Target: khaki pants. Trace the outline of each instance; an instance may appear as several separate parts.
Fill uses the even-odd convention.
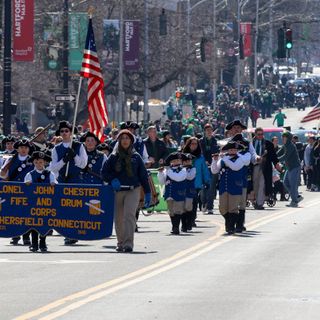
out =
[[[241,200],[242,196],[240,195],[232,195],[226,192],[223,193],[223,194],[219,196],[219,210],[221,214],[221,215],[225,215],[227,213],[234,213],[238,214],[239,212],[239,207]]]
[[[241,199],[239,206],[239,210],[246,210],[247,202],[247,188],[243,188],[242,190],[242,194]]]
[[[260,166],[259,164],[254,166],[253,175],[253,188],[257,205],[261,206],[264,204],[265,198],[265,181],[261,165]]]
[[[175,215],[182,215],[184,212],[184,207],[185,203],[186,202],[182,201],[169,200],[171,199],[167,200],[167,205],[169,214],[171,217]]]
[[[127,246],[133,248],[134,235],[136,224],[136,210],[137,210],[140,198],[140,188],[136,188],[128,191],[120,191],[116,193],[115,200],[115,228],[118,242],[118,246],[126,247]]]

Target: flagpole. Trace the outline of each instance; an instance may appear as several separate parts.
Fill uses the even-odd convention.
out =
[[[75,130],[77,116],[78,112],[79,104],[80,99],[81,89],[83,78],[84,77],[80,76],[79,82],[75,109],[73,121],[71,136],[71,143],[70,148],[72,148],[74,132]],[[91,20],[93,15],[94,9],[93,7],[89,7],[88,11],[89,19]],[[69,169],[70,162],[68,161],[67,163],[65,175],[65,178],[67,178]]]

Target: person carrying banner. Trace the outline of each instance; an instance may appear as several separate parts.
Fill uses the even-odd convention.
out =
[[[164,199],[166,200],[171,221],[172,225],[172,229],[171,233],[174,235],[180,234],[179,228],[182,215],[185,211],[186,187],[187,169],[182,167],[182,153],[178,152],[174,152],[169,155],[165,160],[165,166],[168,167],[167,169],[159,168],[158,177],[159,183],[165,186]]]
[[[89,184],[102,184],[103,182],[101,174],[102,167],[107,159],[107,156],[102,152],[97,150],[97,147],[100,143],[100,141],[96,135],[90,132],[86,132],[85,134],[80,137],[80,142],[84,143],[85,148],[88,156],[88,163],[85,168],[81,170],[81,177],[82,183]]]
[[[52,160],[49,166],[49,170],[53,172],[59,184],[60,183],[81,183],[80,174],[82,168],[83,170],[86,166],[88,161],[88,157],[86,151],[84,147],[80,142],[76,141],[72,141],[72,125],[67,121],[60,121],[59,126],[56,132],[56,136],[62,136],[62,142],[56,145],[52,150]],[[65,238],[65,245],[71,245],[77,242],[76,240]],[[68,172],[66,175],[67,169],[68,166]]]
[[[117,244],[116,251],[129,253],[133,251],[134,243],[134,234],[136,223],[136,219],[135,215],[139,204],[140,196],[140,187],[143,187],[145,194],[145,207],[149,207],[151,200],[151,193],[148,181],[148,174],[140,154],[135,151],[133,146],[135,139],[132,133],[129,130],[125,129],[119,132],[116,144],[113,151],[105,163],[102,170],[102,174],[104,181],[110,183],[116,193],[115,196],[115,227],[117,238]]]
[[[23,182],[26,175],[29,171],[33,170],[33,165],[30,161],[30,157],[29,154],[32,149],[32,145],[30,143],[28,139],[23,139],[15,142],[14,147],[18,152],[12,157],[7,159],[3,165],[0,174],[3,179],[10,181]],[[30,239],[30,232],[28,232],[23,235],[23,244],[28,246],[31,244]],[[17,245],[21,237],[14,237],[10,243],[13,245]]]
[[[57,183],[54,174],[45,168],[47,164],[51,161],[51,157],[43,152],[39,151],[34,151],[30,159],[34,164],[34,168],[32,171],[28,172],[23,181],[28,185],[32,183],[44,183],[53,185]],[[35,230],[31,230],[31,236],[32,240],[31,242],[31,246],[29,247],[30,251],[35,252],[39,250],[39,247],[41,252],[46,252],[47,250],[46,240],[46,236],[40,236],[40,243],[39,240],[39,233]]]

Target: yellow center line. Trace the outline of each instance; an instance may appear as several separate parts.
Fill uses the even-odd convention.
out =
[[[172,269],[216,248],[237,238],[238,237],[231,237],[221,238],[223,232],[224,225],[218,222],[219,229],[216,235],[212,236],[198,244],[182,251],[170,257],[159,261],[153,264],[118,278],[108,281],[97,286],[84,290],[55,301],[37,309],[17,317],[13,320],[24,320],[31,319],[57,308],[62,307],[61,309],[39,319],[50,320],[55,319],[80,307],[91,302],[102,298],[110,294],[135,284],[146,280]],[[289,208],[273,214],[269,216],[258,219],[247,224],[249,228],[256,228],[281,218],[290,214],[299,212],[306,208],[318,205],[320,201],[313,201],[303,208]],[[64,307],[61,306],[71,302],[72,303]],[[220,240],[210,244],[210,243],[218,239]],[[80,301],[72,302],[78,299]]]

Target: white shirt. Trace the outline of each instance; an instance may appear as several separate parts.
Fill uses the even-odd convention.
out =
[[[55,183],[53,184],[57,184],[58,183],[56,179],[54,174],[50,171],[50,177],[49,175],[50,180],[50,184]],[[28,172],[25,177],[24,182],[27,183],[32,183],[32,177],[30,172]],[[42,174],[44,170],[39,170],[35,169],[37,173]]]
[[[56,147],[54,147],[52,151],[52,160],[49,165],[48,169],[53,172],[56,177],[60,176],[59,175],[59,172],[65,164],[65,163],[62,158],[59,162],[58,160],[58,156],[56,151]],[[82,169],[86,167],[88,161],[88,157],[85,149],[83,145],[81,143],[79,155],[76,155],[74,159],[75,163],[76,166]],[[56,146],[58,146],[62,143],[65,148],[67,148],[71,147],[71,142],[65,143],[66,142],[61,142],[61,143]]]

